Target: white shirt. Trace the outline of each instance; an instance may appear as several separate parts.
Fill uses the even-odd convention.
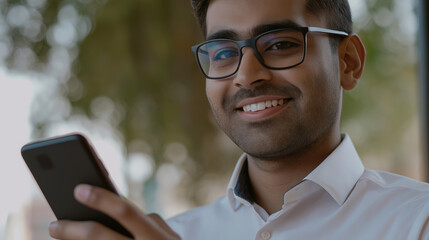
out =
[[[227,189],[227,194],[211,204],[188,211],[167,221],[171,228],[179,234],[183,240],[289,240],[338,240],[424,240],[429,240],[429,184],[424,183],[401,176],[390,173],[365,169],[348,135],[345,135],[339,146],[315,169],[301,182],[284,194],[282,209],[270,216],[259,206],[246,196],[247,171],[246,154],[239,159]]]

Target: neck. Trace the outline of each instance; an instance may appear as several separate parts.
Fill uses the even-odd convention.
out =
[[[283,197],[286,191],[287,191],[299,183],[325,159],[339,144],[341,140],[340,134],[339,134],[328,141],[321,141],[317,142],[310,148],[303,152],[282,158],[267,160],[253,157],[248,155],[248,163],[249,177],[252,187],[253,197],[256,203],[266,210],[269,215],[278,211],[282,208]]]

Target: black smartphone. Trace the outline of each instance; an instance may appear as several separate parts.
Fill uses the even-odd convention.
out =
[[[91,221],[96,221],[124,235],[132,238],[131,234],[115,220],[105,214],[87,207],[77,201],[74,197],[73,193],[76,186],[83,183],[104,188],[118,195],[118,193],[110,179],[107,171],[91,146],[84,136],[77,134],[71,134],[64,136],[58,137],[30,143],[23,146],[21,152],[23,158],[46,199],[58,220]]]

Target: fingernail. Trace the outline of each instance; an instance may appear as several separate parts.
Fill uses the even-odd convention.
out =
[[[54,232],[57,228],[58,226],[58,222],[54,221],[56,222],[51,222],[49,226],[49,230],[50,232]]]
[[[85,184],[80,184],[82,185],[78,185],[75,190],[75,196],[78,200],[85,201],[87,200],[90,194],[90,190],[91,188],[90,186]]]

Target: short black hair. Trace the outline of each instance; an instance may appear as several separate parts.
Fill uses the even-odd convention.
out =
[[[350,34],[353,32],[353,25],[351,11],[350,6],[348,0],[307,0],[306,8],[310,12],[315,15],[323,14],[326,18],[327,23],[327,27],[332,29],[346,32]]]
[[[346,32],[350,34],[353,32],[353,26],[351,13],[350,6],[348,0],[307,0],[306,9],[311,13],[315,15],[325,14],[324,15],[326,18],[327,23],[327,27],[332,29]],[[193,8],[194,14],[205,37],[207,33],[206,24],[206,17],[209,4],[211,0],[190,0]],[[336,41],[331,41],[331,44],[336,48],[338,41],[334,40]]]

